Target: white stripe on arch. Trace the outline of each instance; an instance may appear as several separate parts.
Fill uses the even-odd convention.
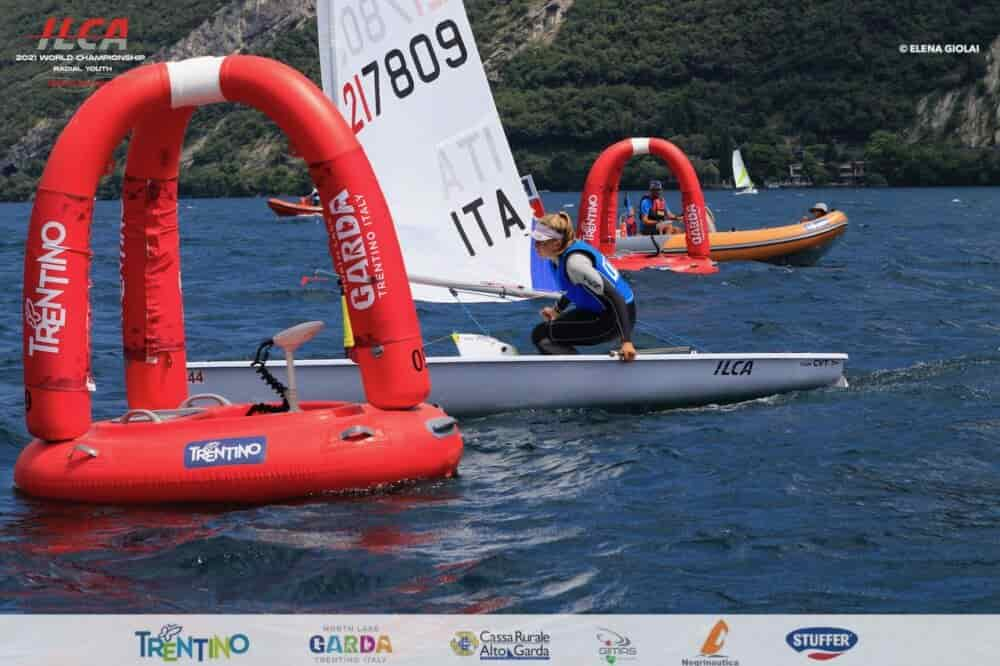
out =
[[[206,57],[190,58],[182,61],[166,63],[171,89],[171,108],[201,105],[225,101],[220,84],[220,71],[224,57]]]
[[[632,138],[631,141],[633,151],[633,155],[644,155],[649,154],[649,148],[650,138]]]

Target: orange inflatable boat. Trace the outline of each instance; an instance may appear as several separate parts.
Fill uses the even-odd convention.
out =
[[[835,210],[822,217],[806,222],[783,226],[750,230],[709,232],[710,258],[716,261],[752,260],[784,265],[807,266],[815,264],[848,228],[848,217],[841,211]],[[658,251],[666,255],[682,255],[687,251],[685,237],[682,233],[666,236],[634,236],[617,240],[616,249],[618,253],[654,253]]]
[[[711,262],[745,260],[753,260],[779,264],[806,266],[815,263],[847,229],[847,217],[843,212],[833,211],[823,217],[797,224],[745,231],[711,232],[710,217],[696,173],[688,158],[677,146],[664,139],[645,137],[625,139],[610,146],[595,160],[587,177],[578,207],[577,236],[598,248],[619,270],[668,269],[680,272],[709,273],[716,270]],[[677,179],[681,194],[684,234],[618,238],[618,192],[624,166],[631,158],[643,155],[653,155],[663,160]]]
[[[276,198],[268,198],[267,204],[275,214],[281,217],[302,216],[322,216],[322,208],[319,206],[313,206],[308,197],[303,197],[297,202],[291,202]]]

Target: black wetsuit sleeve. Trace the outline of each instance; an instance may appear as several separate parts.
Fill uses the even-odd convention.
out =
[[[570,300],[566,295],[562,295],[554,307],[559,313],[566,311],[570,306],[572,302]]]
[[[631,342],[631,338],[634,324],[629,313],[627,305],[620,293],[610,281],[602,275],[603,287],[603,294],[597,294],[592,291],[584,284],[584,288],[591,293],[607,307],[613,312],[620,334],[622,342]]]

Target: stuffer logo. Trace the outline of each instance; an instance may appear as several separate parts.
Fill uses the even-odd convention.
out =
[[[789,633],[786,638],[786,642],[791,648],[800,653],[804,653],[809,659],[824,661],[838,657],[855,647],[858,642],[858,636],[853,632],[844,628],[822,627],[811,627],[798,629]]]

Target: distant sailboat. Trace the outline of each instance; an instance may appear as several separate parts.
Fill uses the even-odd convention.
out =
[[[739,149],[735,149],[732,155],[732,167],[734,179],[735,194],[739,195],[744,194],[757,194],[758,192],[753,182],[750,178]]]

